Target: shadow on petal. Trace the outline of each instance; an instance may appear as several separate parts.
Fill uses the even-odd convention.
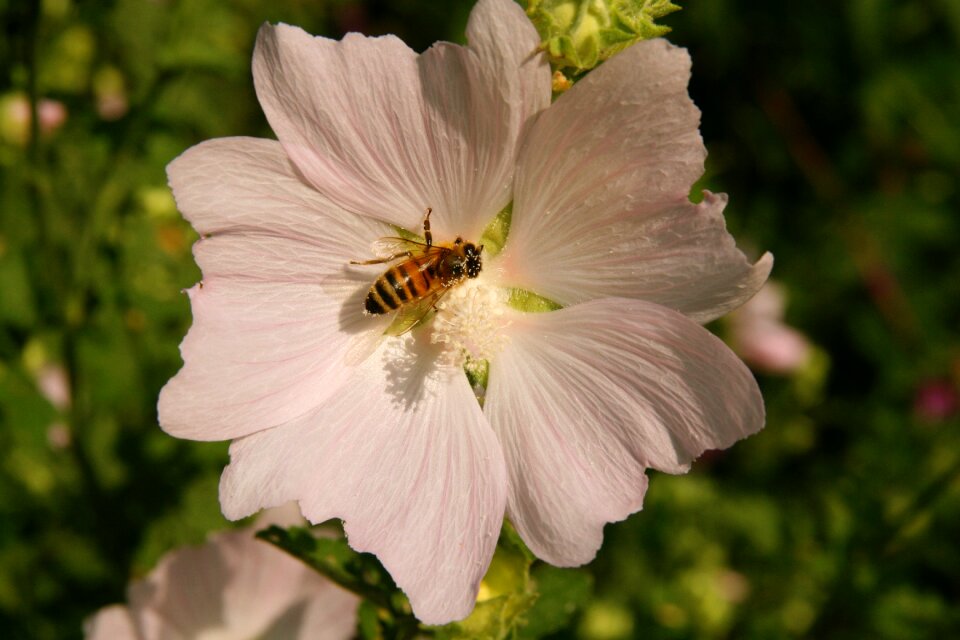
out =
[[[406,411],[416,412],[424,402],[443,390],[451,376],[464,375],[462,368],[449,366],[442,363],[440,358],[444,347],[431,341],[432,332],[423,327],[393,340],[383,350],[383,364],[386,375],[386,391],[394,404]]]

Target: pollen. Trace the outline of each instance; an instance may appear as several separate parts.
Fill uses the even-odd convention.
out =
[[[438,305],[438,311],[433,321],[431,342],[445,347],[442,358],[449,364],[466,368],[481,367],[506,346],[507,338],[501,330],[507,322],[504,317],[506,299],[502,289],[485,284],[479,280],[465,282],[448,293]]]

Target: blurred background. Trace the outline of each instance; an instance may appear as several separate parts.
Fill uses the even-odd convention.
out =
[[[608,528],[604,547],[592,566],[593,595],[560,638],[960,638],[960,195],[960,4],[954,0],[866,0],[759,3],[743,0],[690,0],[666,19],[671,40],[690,48],[695,64],[691,93],[703,112],[702,131],[711,155],[701,187],[729,193],[728,225],[747,254],[775,253],[774,285],[747,308],[711,327],[736,347],[755,370],[768,404],[767,428],[729,451],[707,456],[684,478],[653,474],[644,512]],[[82,619],[104,604],[122,601],[128,578],[145,573],[162,553],[228,526],[217,507],[217,481],[226,459],[226,444],[175,441],[156,427],[157,391],[181,365],[177,348],[190,323],[189,303],[180,291],[200,278],[189,249],[196,236],[178,214],[166,185],[165,164],[204,138],[238,135],[272,137],[254,95],[249,63],[258,25],[283,21],[335,39],[348,31],[397,34],[419,51],[438,39],[461,41],[471,0],[44,0],[0,0],[3,34],[0,44],[0,627],[3,638],[80,638]]]

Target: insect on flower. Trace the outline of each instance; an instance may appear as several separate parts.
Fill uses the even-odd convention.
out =
[[[482,245],[466,242],[459,236],[451,243],[434,244],[430,224],[431,208],[427,208],[423,223],[425,243],[398,237],[383,237],[376,243],[377,251],[389,255],[366,261],[351,261],[351,264],[365,265],[397,262],[378,277],[370,288],[364,302],[364,309],[367,314],[379,316],[399,309],[398,317],[388,332],[398,335],[409,331],[423,320],[445,293],[468,278],[476,278],[482,270]]]
[[[207,141],[185,152],[167,168],[178,207],[202,237],[194,250],[205,284],[188,289],[195,321],[181,348],[185,366],[161,392],[157,417],[165,432],[184,439],[233,441],[219,489],[222,511],[233,520],[294,499],[310,523],[340,518],[352,548],[376,554],[423,622],[443,625],[472,611],[506,516],[535,556],[560,568],[587,564],[601,546],[604,527],[641,509],[650,469],[683,474],[705,450],[725,448],[763,428],[765,407],[756,380],[742,362],[703,325],[741,305],[760,288],[772,268],[772,255],[750,262],[724,227],[725,195],[708,192],[695,204],[689,190],[703,174],[706,150],[699,132],[700,112],[689,97],[690,55],[662,39],[647,40],[623,49],[551,103],[550,64],[534,52],[541,40],[521,6],[512,0],[478,0],[467,25],[467,46],[439,43],[419,55],[394,36],[324,39],[287,25],[261,26],[252,62],[256,90],[277,140],[236,137]],[[483,406],[469,375],[486,371]],[[393,335],[429,321],[431,330],[397,338]]]

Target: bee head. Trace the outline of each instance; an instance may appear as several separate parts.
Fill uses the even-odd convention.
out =
[[[479,274],[482,268],[482,263],[481,254],[483,249],[483,245],[476,246],[472,243],[465,243],[464,248],[464,253],[466,260],[466,273],[469,278],[476,278]]]

